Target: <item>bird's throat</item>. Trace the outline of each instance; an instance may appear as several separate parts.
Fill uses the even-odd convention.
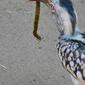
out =
[[[55,16],[58,15],[58,17],[60,18],[55,18],[57,22],[58,21],[58,23],[63,23],[58,25],[61,25],[62,25],[62,28],[64,29],[61,29],[61,26],[60,26],[59,30],[60,29],[64,31],[65,34],[68,35],[72,35],[74,33],[74,29],[76,28],[72,28],[72,25],[69,13],[68,14],[67,10],[61,7],[57,4],[56,3],[54,7],[55,11]],[[59,20],[57,19],[61,19]],[[59,27],[59,26],[58,26],[58,27]]]

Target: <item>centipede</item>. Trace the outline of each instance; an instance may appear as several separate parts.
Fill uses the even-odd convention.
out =
[[[41,37],[38,32],[39,24],[40,12],[40,8],[41,4],[40,0],[29,0],[31,1],[35,1],[36,4],[35,11],[34,23],[33,34],[36,39],[41,40]]]
[[[40,36],[38,31],[39,25],[40,14],[41,8],[40,10],[41,6],[41,2],[42,2],[48,6],[52,7],[51,1],[52,2],[51,0],[29,0],[31,1],[35,1],[36,2],[35,13],[34,23],[33,34],[36,39],[41,40],[41,36]]]

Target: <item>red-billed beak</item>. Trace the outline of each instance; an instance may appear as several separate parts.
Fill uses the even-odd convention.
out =
[[[51,0],[28,0],[31,1],[39,1],[45,4],[47,4],[51,2]]]
[[[28,0],[31,1],[39,1],[43,3],[47,6],[52,10],[53,13],[54,11],[54,2],[53,4],[52,0]]]
[[[28,0],[31,1],[39,1],[43,3],[48,6],[53,6],[51,5],[52,1],[50,0]]]

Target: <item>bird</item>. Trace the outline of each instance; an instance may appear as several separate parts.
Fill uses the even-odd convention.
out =
[[[58,42],[56,46],[59,57],[62,64],[62,65],[67,72],[68,72],[71,77],[74,84],[75,85],[85,85],[85,32],[82,32],[78,26],[78,20],[77,13],[74,6],[72,1],[70,0],[54,0],[52,1],[55,12],[54,14],[55,18],[54,19],[56,20],[56,24],[59,31]]]
[[[45,0],[47,1],[43,0],[38,0],[41,2],[42,2],[47,5],[47,4],[52,8],[54,17],[56,18],[54,18],[56,22],[57,23],[55,23],[59,32],[58,41],[56,46],[57,50],[57,52],[61,61],[62,65],[67,72],[68,72],[71,77],[72,81],[73,81],[74,85],[85,85],[85,32],[82,32],[79,27],[78,24],[78,18],[77,13],[74,6],[72,1],[70,0]],[[35,1],[37,0],[33,0],[31,1]],[[36,35],[35,37],[37,38]],[[35,27],[34,28],[35,30]]]

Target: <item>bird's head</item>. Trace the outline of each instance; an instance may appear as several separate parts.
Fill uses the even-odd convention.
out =
[[[75,10],[73,6],[73,4],[71,0],[53,0],[53,4],[55,12],[54,15],[55,13],[55,17],[57,14],[57,17],[55,18],[58,22],[58,24],[63,26],[63,29],[64,33],[69,34],[73,34],[75,32],[77,21],[77,16]],[[59,20],[60,18],[60,22],[59,24]],[[61,27],[61,26],[60,25],[60,27]]]

